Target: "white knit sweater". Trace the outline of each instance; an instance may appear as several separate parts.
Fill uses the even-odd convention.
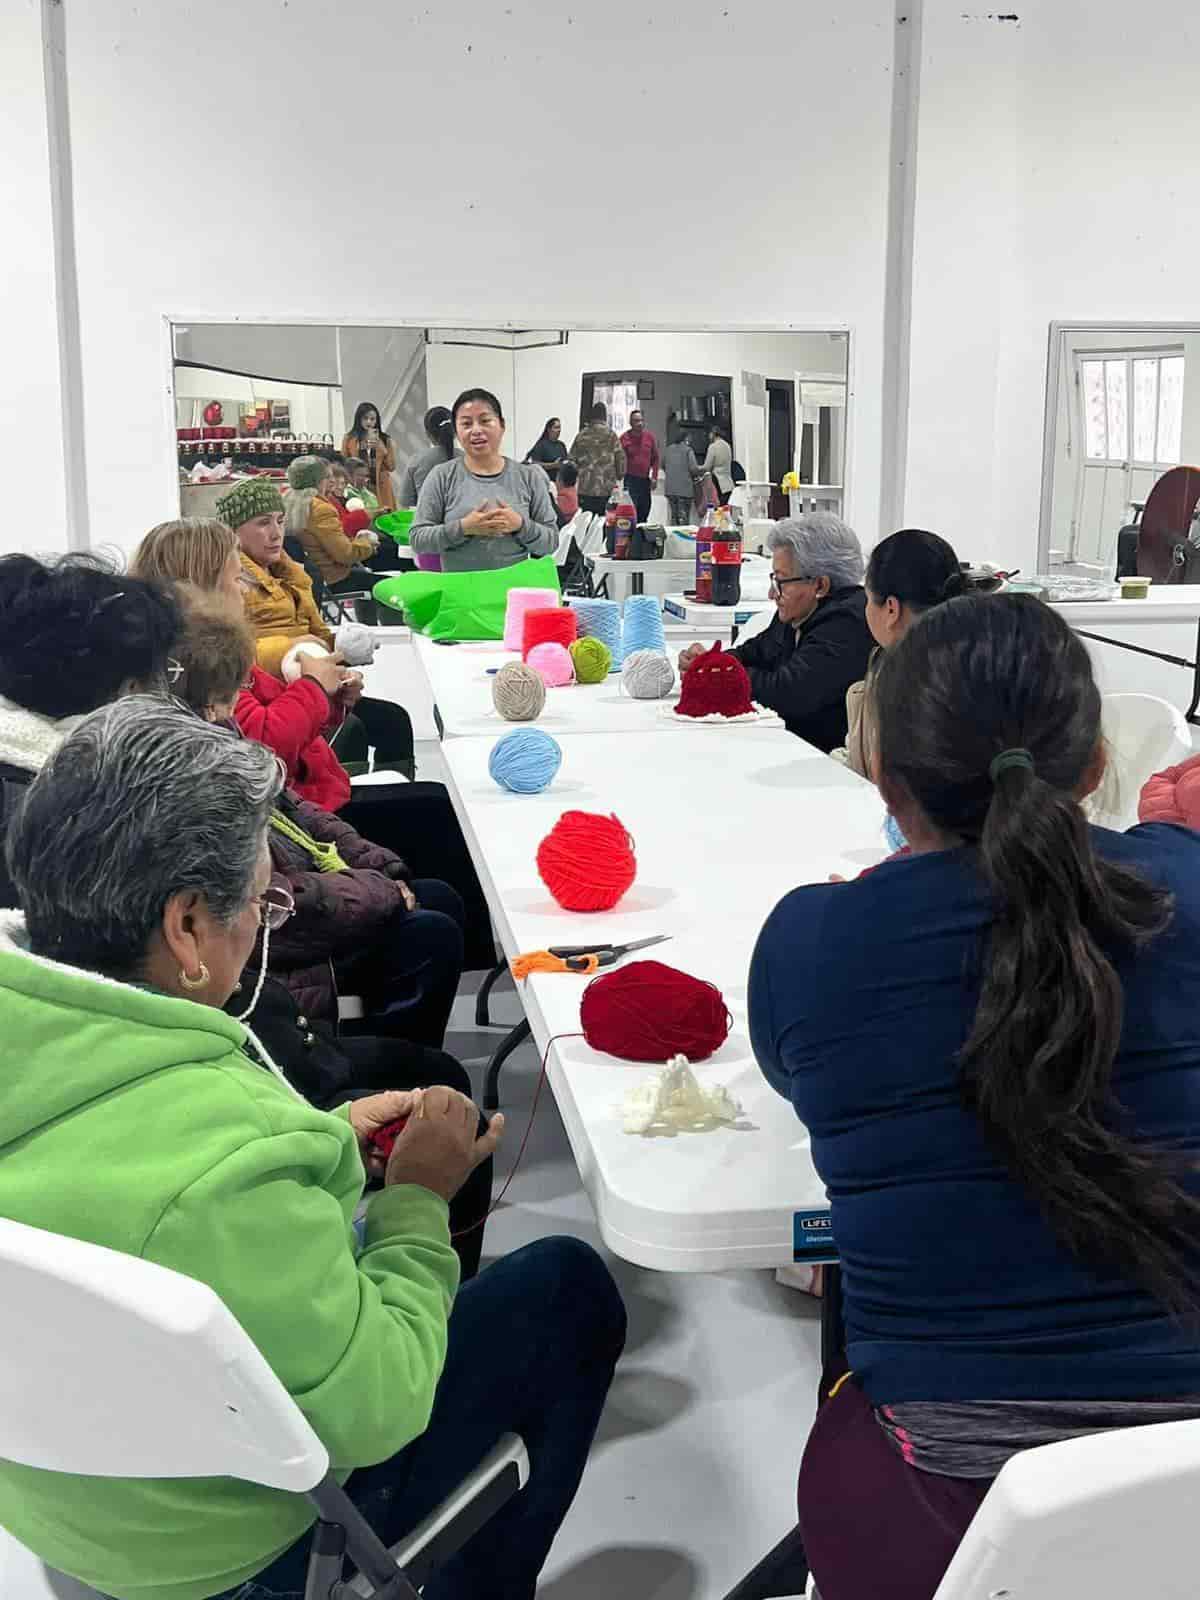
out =
[[[28,710],[0,696],[0,761],[34,773],[39,772],[60,745],[85,719],[86,713],[53,719]]]

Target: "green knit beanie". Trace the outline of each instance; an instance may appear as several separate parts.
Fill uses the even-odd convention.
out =
[[[265,478],[256,478],[242,481],[226,494],[216,500],[215,509],[217,516],[235,531],[244,523],[260,516],[284,511],[283,500],[275,483]]]
[[[287,468],[287,479],[291,488],[298,491],[317,488],[329,470],[329,463],[321,457],[310,455],[299,457],[292,461]]]

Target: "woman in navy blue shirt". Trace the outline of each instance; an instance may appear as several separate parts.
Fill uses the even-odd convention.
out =
[[[991,1480],[1015,1450],[1104,1429],[1200,1415],[1200,837],[1170,825],[1140,826],[1123,835],[1089,827],[1078,805],[1103,776],[1099,695],[1083,643],[1054,611],[1027,596],[960,597],[929,611],[883,659],[874,682],[878,784],[913,851],[852,883],[798,888],[775,908],[760,937],[750,972],[750,1025],[758,1062],[810,1131],[813,1159],[827,1187],[844,1275],[848,1375],[821,1408],[806,1450],[799,1490],[803,1539],[823,1600],[929,1600]]]

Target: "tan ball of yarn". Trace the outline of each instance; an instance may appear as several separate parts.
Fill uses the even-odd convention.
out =
[[[492,689],[493,703],[499,714],[509,721],[531,721],[536,719],[544,708],[546,696],[546,686],[540,674],[522,662],[512,661],[504,665],[495,676]]]

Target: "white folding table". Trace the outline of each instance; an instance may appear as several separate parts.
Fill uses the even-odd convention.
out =
[[[771,907],[793,886],[857,873],[886,855],[881,829],[885,810],[874,788],[807,744],[775,728],[702,726],[679,730],[628,732],[617,742],[572,733],[562,737],[563,763],[552,788],[540,796],[515,796],[500,789],[487,774],[490,738],[449,738],[443,747],[451,793],[507,958],[554,944],[618,943],[660,933],[672,939],[646,954],[717,984],[735,1020],[729,1040],[697,1074],[726,1085],[745,1108],[738,1127],[658,1138],[625,1134],[620,1109],[626,1091],[653,1070],[594,1052],[579,1034],[579,999],[588,980],[571,974],[537,974],[519,985],[526,1016],[547,1069],[578,1167],[606,1242],[615,1253],[647,1268],[694,1271],[776,1266],[791,1262],[795,1212],[826,1205],[824,1189],[812,1165],[808,1137],[791,1108],[766,1085],[751,1052],[747,1028],[747,979],[752,948]],[[576,915],[558,908],[535,871],[536,845],[567,808],[616,814],[635,837],[638,879],[615,909],[605,914]]]

